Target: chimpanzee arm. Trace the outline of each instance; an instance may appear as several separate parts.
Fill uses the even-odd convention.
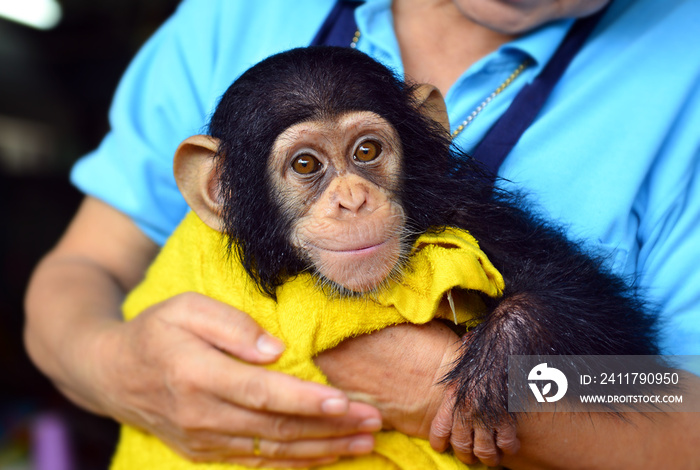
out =
[[[445,380],[456,386],[457,409],[468,410],[476,422],[492,427],[507,418],[507,378],[509,355],[658,355],[654,317],[632,285],[605,269],[605,261],[589,254],[582,245],[568,240],[561,230],[535,218],[517,206],[518,198],[501,194],[493,203],[460,210],[456,220],[470,230],[480,242],[481,247],[504,276],[506,287],[503,297],[492,303],[489,313],[468,333],[461,352],[461,357]]]

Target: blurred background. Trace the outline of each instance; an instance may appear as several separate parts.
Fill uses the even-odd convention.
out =
[[[82,197],[68,182],[68,171],[76,159],[97,145],[107,129],[107,110],[119,77],[138,48],[176,8],[178,0],[0,0],[0,202],[4,216],[1,233],[0,336],[0,470],[77,470],[106,468],[116,439],[117,427],[109,421],[84,413],[62,398],[30,363],[23,348],[22,337],[23,320],[22,299],[31,270],[43,254],[49,250],[65,228]]]

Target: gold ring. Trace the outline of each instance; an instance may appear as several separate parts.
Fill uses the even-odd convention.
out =
[[[261,455],[260,444],[260,438],[256,436],[254,437],[253,438],[253,455],[257,457]]]

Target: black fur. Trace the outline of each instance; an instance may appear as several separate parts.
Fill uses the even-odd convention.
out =
[[[588,254],[581,245],[568,240],[558,228],[531,215],[525,208],[523,197],[496,189],[492,176],[484,172],[479,164],[452,147],[447,131],[417,112],[412,96],[413,89],[380,64],[359,51],[344,48],[318,47],[292,50],[267,59],[246,72],[227,90],[212,118],[209,131],[222,142],[218,155],[222,189],[225,196],[224,217],[230,247],[236,246],[243,265],[262,290],[273,297],[276,286],[306,267],[286,240],[291,223],[275,203],[265,169],[275,138],[289,126],[307,120],[335,116],[349,111],[368,110],[385,118],[398,132],[404,152],[401,189],[398,196],[406,212],[410,231],[417,234],[451,225],[469,230],[505,278],[506,290],[504,298],[490,304],[490,311],[472,331],[459,361],[444,380],[457,385],[458,403],[484,424],[495,425],[507,417],[505,377],[509,355],[562,354],[578,355],[637,354],[657,354],[654,315],[648,313],[633,288],[606,270],[602,261]]]

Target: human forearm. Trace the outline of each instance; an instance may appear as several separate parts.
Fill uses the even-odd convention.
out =
[[[123,291],[115,281],[98,266],[83,259],[64,257],[59,254],[50,254],[38,265],[27,292],[26,309],[25,340],[27,351],[37,367],[45,373],[63,393],[77,404],[99,414],[106,413],[99,401],[99,394],[95,388],[95,381],[99,374],[99,361],[94,361],[100,354],[102,339],[109,328],[121,323],[119,306],[123,297]]]
[[[470,423],[469,417],[465,420],[459,411],[455,414],[451,402],[445,402],[446,409],[441,408],[431,428],[431,442],[436,449],[445,450],[449,444],[462,461],[474,463],[477,458],[483,461],[496,462],[513,470],[650,468],[700,468],[700,455],[697,451],[700,441],[700,421],[695,413],[680,412],[670,406],[667,410],[648,412],[628,412],[618,415],[597,412],[517,413],[517,446],[509,448],[499,442],[514,437],[498,428],[491,437],[480,440],[476,433],[464,432],[464,422]],[[681,382],[684,386],[676,392],[682,394],[684,403],[697,403],[700,398],[700,378],[681,371]],[[494,440],[501,450],[496,456],[491,453]]]
[[[622,418],[604,413],[534,413],[518,417],[518,433],[521,443],[520,451],[516,455],[503,457],[503,465],[514,470],[565,468],[569,469],[590,468],[602,469],[613,468],[662,468],[695,469],[700,468],[700,421],[697,413],[668,412],[626,413]],[[682,372],[683,389],[679,391],[686,403],[696,403],[700,396],[700,378]]]
[[[137,283],[157,249],[126,216],[97,200],[87,197],[68,229],[56,246],[41,262],[34,271],[26,296],[25,340],[28,352],[37,366],[54,381],[57,386],[78,404],[98,413],[105,413],[98,404],[100,395],[95,389],[101,367],[101,356],[106,353],[104,341],[110,329],[121,324],[120,306],[125,292]]]

